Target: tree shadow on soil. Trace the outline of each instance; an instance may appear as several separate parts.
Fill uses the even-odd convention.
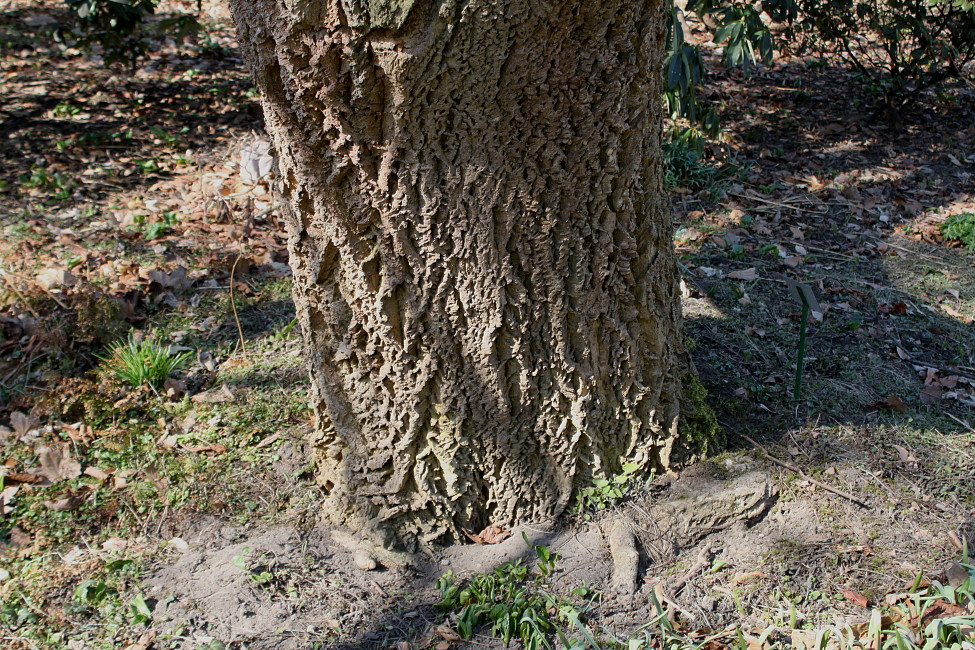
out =
[[[258,101],[249,94],[251,83],[235,50],[220,58],[189,50],[166,54],[164,61],[146,60],[146,73],[106,67],[84,56],[63,54],[54,39],[56,21],[68,21],[68,12],[47,6],[38,13],[54,22],[27,27],[34,12],[15,10],[0,13],[0,54],[22,58],[24,71],[7,77],[0,105],[0,156],[5,162],[0,178],[13,191],[37,168],[76,175],[87,172],[82,190],[93,199],[122,190],[132,190],[167,177],[166,172],[146,164],[198,147],[212,148],[214,143],[237,130],[260,129],[263,119]],[[71,68],[71,74],[58,74],[65,67]]]

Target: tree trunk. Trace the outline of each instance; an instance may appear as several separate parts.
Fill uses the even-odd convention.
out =
[[[426,545],[460,539],[462,530],[558,515],[593,478],[618,475],[624,463],[638,463],[645,476],[700,454],[715,426],[703,404],[684,346],[668,205],[662,188],[660,72],[665,27],[662,0],[231,0],[240,40],[263,98],[266,123],[276,150],[288,223],[296,308],[306,343],[316,421],[313,439],[328,517],[387,544]]]

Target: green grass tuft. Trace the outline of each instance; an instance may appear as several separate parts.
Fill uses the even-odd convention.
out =
[[[102,358],[102,375],[114,378],[136,389],[148,383],[152,388],[159,388],[170,374],[182,366],[190,356],[189,352],[174,355],[169,352],[168,347],[156,341],[147,338],[138,342],[131,333],[127,340],[117,342],[110,347],[108,356]]]

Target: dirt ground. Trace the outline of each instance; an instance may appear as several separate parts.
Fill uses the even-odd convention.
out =
[[[964,509],[923,514],[880,493],[859,505],[771,471],[749,453],[732,453],[659,481],[650,491],[591,521],[563,525],[529,524],[516,528],[509,539],[494,546],[462,545],[368,572],[357,569],[350,546],[321,525],[304,530],[294,526],[235,526],[213,517],[200,521],[181,535],[189,546],[145,579],[146,591],[156,603],[153,627],[163,636],[174,633],[186,648],[214,639],[251,648],[308,648],[318,642],[330,648],[390,647],[403,640],[424,648],[449,637],[435,607],[441,596],[434,582],[449,570],[462,577],[487,572],[509,559],[532,560],[531,545],[541,544],[558,554],[557,569],[546,581],[554,592],[566,593],[583,585],[599,595],[586,607],[587,622],[601,640],[626,640],[655,617],[654,593],[688,629],[720,630],[731,624],[758,631],[777,625],[786,633],[790,602],[798,605],[799,624],[841,626],[865,619],[863,609],[839,596],[839,589],[850,589],[875,601],[890,593],[904,590],[922,566],[941,566],[959,553],[948,541],[959,523],[971,525]],[[632,594],[613,579],[616,568],[608,537],[615,524],[631,529],[639,541],[638,581]],[[845,462],[833,473],[835,483],[858,493],[876,484],[874,475]],[[473,645],[459,643],[457,647],[504,647],[500,640],[478,634]],[[253,577],[264,570],[274,576],[266,583],[257,583]]]
[[[951,216],[975,212],[975,90],[961,83],[924,96],[898,130],[872,119],[871,96],[852,71],[836,62],[785,58],[749,77],[717,67],[707,92],[721,107],[724,135],[700,158],[681,148],[668,157],[687,331],[695,362],[727,438],[727,451],[646,485],[626,483],[626,497],[600,509],[590,504],[555,522],[526,523],[498,545],[466,544],[415,557],[383,555],[320,523],[320,498],[302,442],[309,422],[302,354],[294,325],[287,257],[273,198],[258,103],[238,55],[224,6],[205,2],[208,36],[190,45],[165,44],[133,73],[106,68],[92,55],[58,47],[51,36],[61,3],[0,0],[0,445],[3,477],[0,528],[0,646],[15,648],[479,648],[505,645],[480,628],[469,642],[456,637],[456,614],[440,611],[438,581],[450,570],[462,581],[516,557],[533,567],[537,544],[558,555],[543,587],[571,603],[600,647],[661,647],[660,612],[696,648],[718,633],[708,650],[735,645],[800,647],[801,632],[862,621],[921,576],[934,579],[975,543],[975,253],[943,237],[939,225]],[[132,329],[192,357],[161,393],[129,390],[98,373],[106,347]],[[792,396],[800,314],[785,279],[810,285],[820,306],[810,322],[801,402]]]

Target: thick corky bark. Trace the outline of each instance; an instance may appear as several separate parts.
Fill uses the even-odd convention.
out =
[[[278,159],[288,212],[295,301],[305,339],[313,386],[317,459],[330,518],[390,541],[427,544],[459,538],[460,529],[555,515],[566,509],[574,490],[631,462],[657,472],[698,451],[702,437],[677,433],[683,382],[689,369],[681,333],[679,297],[668,212],[661,181],[660,100],[663,6],[657,0],[231,0],[242,46],[254,71]]]

